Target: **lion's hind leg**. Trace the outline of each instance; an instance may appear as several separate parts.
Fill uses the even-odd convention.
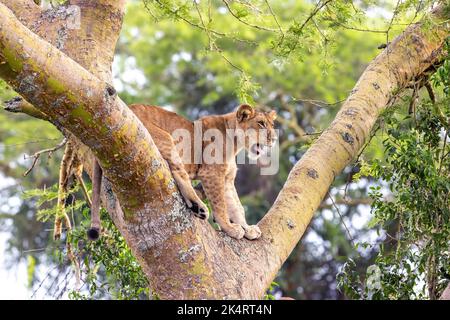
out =
[[[176,146],[171,135],[167,132],[155,125],[150,124],[148,128],[147,128],[153,138],[156,145],[162,156],[167,162],[177,185],[189,209],[193,211],[194,215],[202,219],[207,219],[209,215],[209,211],[207,207],[199,197],[192,186],[189,176],[185,169],[180,156],[177,151]]]

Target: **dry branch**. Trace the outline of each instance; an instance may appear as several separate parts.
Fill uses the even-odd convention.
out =
[[[47,115],[46,115],[22,98],[20,97],[16,97],[12,99],[4,102],[5,108],[4,106],[4,110],[9,112],[16,113],[23,113],[29,115],[38,119],[45,120],[49,121],[50,120]]]
[[[42,150],[39,151],[30,156],[24,158],[27,159],[33,158],[33,160],[32,164],[28,170],[23,174],[25,176],[29,174],[33,169],[34,167],[41,155],[47,153],[48,155],[49,160],[54,152],[62,148],[67,142],[67,138],[64,138],[58,145],[52,148],[50,148]]]

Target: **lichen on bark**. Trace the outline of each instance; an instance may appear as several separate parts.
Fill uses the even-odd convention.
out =
[[[93,4],[86,0],[70,1],[80,6],[85,21],[79,30],[68,30],[62,35],[60,30],[65,18],[49,16],[35,8],[27,12],[14,1],[3,1],[0,5],[0,76],[5,79],[41,112],[72,134],[74,140],[80,147],[78,151],[88,173],[92,171],[93,152],[105,171],[103,186],[103,202],[146,274],[153,289],[162,298],[190,299],[195,298],[261,298],[281,266],[301,237],[335,177],[355,156],[367,140],[371,129],[379,114],[389,102],[390,98],[425,69],[439,59],[439,50],[449,30],[448,24],[439,24],[432,31],[422,30],[420,25],[410,27],[394,41],[369,65],[333,122],[294,167],[272,208],[259,224],[264,236],[259,241],[235,240],[213,230],[211,226],[192,217],[180,197],[167,166],[157,150],[148,132],[111,88],[111,64],[121,23],[125,1],[101,0]],[[7,7],[23,18],[20,23]],[[86,45],[86,39],[96,39],[91,46]]]

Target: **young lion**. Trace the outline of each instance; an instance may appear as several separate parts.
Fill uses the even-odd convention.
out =
[[[245,213],[236,191],[234,183],[237,169],[235,157],[239,151],[245,148],[252,159],[258,158],[268,147],[272,147],[278,138],[274,129],[275,111],[267,112],[256,111],[253,107],[244,104],[238,107],[237,111],[223,115],[206,116],[194,123],[176,114],[155,106],[139,105],[131,105],[130,108],[142,122],[149,132],[161,154],[168,164],[179,189],[187,205],[198,218],[207,219],[209,211],[192,186],[191,179],[197,179],[201,181],[204,191],[212,206],[214,219],[225,233],[233,238],[240,239],[245,236],[248,240],[256,239],[261,236],[261,232],[256,225],[248,225],[245,218]],[[98,165],[94,171],[93,186],[94,192],[92,212],[92,226],[88,233],[90,239],[97,239],[100,226],[99,212],[99,198],[101,174]],[[223,138],[221,143],[213,138],[208,140],[202,135],[198,141],[198,133],[203,134],[209,132],[218,133]],[[173,137],[173,133],[181,131],[188,134],[188,139],[184,138],[176,142]],[[216,161],[209,161],[204,157],[208,149],[213,150],[210,154]],[[222,148],[219,150],[210,147],[212,143]],[[253,136],[246,133],[255,132]]]

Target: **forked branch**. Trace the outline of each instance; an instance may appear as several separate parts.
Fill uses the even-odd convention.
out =
[[[25,159],[29,159],[31,158],[33,159],[32,163],[30,167],[23,175],[26,176],[32,171],[36,164],[42,154],[48,154],[48,159],[50,159],[53,153],[58,150],[60,149],[67,143],[68,139],[64,138],[58,145],[52,148],[44,149],[37,152],[30,156],[25,156]]]
[[[261,298],[268,286],[303,234],[334,178],[356,156],[366,140],[379,114],[385,107],[394,93],[403,88],[439,58],[439,51],[449,31],[449,24],[437,23],[432,32],[418,25],[410,27],[369,65],[334,121],[294,167],[272,208],[259,224],[264,236],[258,241],[235,241],[213,230],[211,226],[190,218],[173,185],[170,173],[159,155],[151,137],[139,121],[116,95],[111,93],[111,87],[56,48],[24,27],[4,5],[0,2],[0,76],[36,107],[65,128],[90,147],[105,170],[106,189],[111,184],[122,205],[123,213],[112,217],[136,256],[154,289],[163,298]],[[117,207],[117,213],[122,211],[108,189],[106,199],[107,207]],[[184,257],[186,253],[191,253],[188,260],[180,258],[180,254]],[[449,18],[437,18],[438,22]]]

